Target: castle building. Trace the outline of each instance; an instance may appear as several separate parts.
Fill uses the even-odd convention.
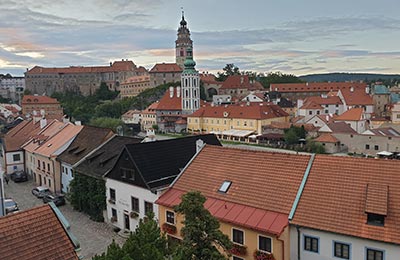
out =
[[[186,59],[184,65],[184,70],[181,76],[182,100],[182,114],[191,114],[200,108],[200,77],[198,71],[195,70],[196,63],[193,59],[192,49],[189,47],[186,51]]]
[[[176,64],[177,64],[183,69],[186,58],[188,55],[187,51],[189,47],[192,51],[193,49],[193,42],[190,37],[190,32],[187,26],[187,23],[184,18],[184,14],[182,11],[182,19],[180,23],[180,27],[178,28],[177,39],[175,42],[176,54]]]

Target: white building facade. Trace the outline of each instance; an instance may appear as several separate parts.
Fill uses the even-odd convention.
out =
[[[350,236],[316,230],[304,227],[297,227],[291,224],[290,229],[290,259],[313,260],[337,260],[341,259],[360,260],[379,259],[386,260],[399,259],[400,253],[400,246],[398,245],[386,243]],[[376,258],[367,258],[368,255],[373,256]],[[300,237],[300,243],[298,240]]]

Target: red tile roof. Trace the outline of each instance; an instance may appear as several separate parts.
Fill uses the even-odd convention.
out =
[[[200,109],[187,117],[199,117],[222,118],[234,118],[257,119],[268,119],[280,117],[285,117],[289,115],[281,108],[277,105],[270,103],[263,102],[263,103],[254,102],[250,102],[249,106],[245,103],[226,105],[216,106],[212,106],[208,105],[200,107]]]
[[[262,229],[278,235],[287,224],[287,218],[284,223],[274,225],[275,230],[267,230],[270,226],[264,223],[271,221],[275,217],[283,218],[282,214],[287,217],[291,208],[310,158],[308,155],[298,155],[245,150],[231,148],[210,146],[206,145],[188,166],[176,181],[172,188],[184,192],[195,190],[200,191],[214,206],[205,205],[214,215],[223,210],[218,216],[225,221],[242,224],[258,230]],[[179,199],[166,197],[167,193],[161,196],[158,203],[169,206],[178,203]],[[231,187],[224,193],[218,191],[222,183],[227,180],[232,181]],[[220,206],[226,204],[228,213]],[[263,222],[264,217],[266,222]]]
[[[335,118],[334,120],[337,121],[359,121],[363,119],[364,109],[362,108],[353,108],[349,110],[348,110]]]
[[[231,75],[224,81],[220,89],[238,89],[243,88],[241,89],[256,90],[262,90],[264,89],[261,83],[257,81],[250,81],[249,76],[247,75]]]
[[[0,258],[6,260],[27,260],[46,259],[69,260],[79,260],[75,250],[74,246],[57,216],[49,205],[44,205],[24,211],[23,211],[0,218]]]
[[[178,64],[174,63],[158,63],[154,65],[154,66],[150,71],[150,73],[161,73],[165,72],[166,73],[170,72],[181,73],[182,71],[182,69]]]
[[[150,76],[146,75],[142,75],[140,76],[134,76],[127,79],[123,82],[121,84],[137,83],[140,82],[146,82],[150,81]]]
[[[177,88],[173,88],[173,95],[171,98],[170,93],[170,89],[168,89],[158,103],[156,110],[182,110],[182,103],[181,105],[182,99],[180,94],[178,98],[177,92]]]
[[[57,100],[57,99],[46,96],[32,95],[24,95],[21,104],[23,105],[21,106],[32,104],[59,104],[59,102]]]
[[[205,83],[208,84],[221,84],[222,86],[222,82],[216,80],[216,77],[212,74],[207,74],[204,73],[200,74],[200,80]]]
[[[76,73],[98,73],[111,72],[128,71],[132,71],[136,69],[136,65],[131,61],[116,61],[110,66],[97,66],[89,67],[79,66],[75,66],[60,68],[47,68],[36,66],[31,69],[27,72],[28,75],[35,74],[44,74],[63,73],[67,74]]]
[[[307,97],[304,101],[304,103],[311,102],[315,102],[316,104],[323,105],[331,105],[342,104],[342,102],[338,96],[331,96],[329,95],[325,97],[319,96],[315,96]]]
[[[319,137],[315,139],[316,142],[327,143],[338,143],[339,141],[338,139],[331,134],[329,133],[324,133],[319,136]]]
[[[261,231],[276,235],[280,235],[284,229],[288,224],[288,214],[283,214],[271,211],[261,209],[236,203],[234,203],[223,200],[212,198],[207,198],[204,206],[212,215],[220,220],[244,227]],[[171,207],[178,205],[181,201],[181,196],[186,193],[182,190],[171,188],[159,198],[156,203],[164,206]]]
[[[324,155],[316,155],[303,192],[293,219],[293,224],[330,232],[353,236],[391,243],[400,244],[400,191],[400,177],[399,173],[400,161],[396,160],[372,159],[348,157],[335,157]],[[371,210],[384,214],[387,209],[387,217],[385,217],[384,226],[376,226],[367,224],[367,217],[366,210]],[[387,199],[384,198],[387,193]]]
[[[20,150],[22,145],[26,142],[33,136],[37,134],[41,129],[40,128],[40,124],[39,122],[33,123],[32,119],[27,121],[24,121],[19,124],[13,128],[3,137],[4,149],[7,152]]]
[[[359,88],[354,88],[353,91],[351,89],[345,88],[347,89],[341,89],[340,91],[347,105],[352,105],[350,106],[357,105],[373,105],[373,100],[371,96],[365,92],[365,89]]]
[[[332,90],[346,89],[350,89],[352,87],[362,89],[365,93],[365,88],[367,87],[367,83],[347,82],[334,82],[330,83],[322,82],[311,82],[309,83],[282,83],[270,84],[271,91],[286,92],[328,92]]]
[[[323,109],[323,107],[315,102],[313,101],[307,101],[309,102],[305,102],[302,107],[299,108],[301,109]]]

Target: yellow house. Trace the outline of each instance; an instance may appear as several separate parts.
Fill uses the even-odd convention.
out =
[[[200,191],[207,199],[204,206],[220,223],[220,230],[232,240],[234,245],[230,259],[235,260],[266,259],[289,260],[290,246],[288,218],[294,202],[304,174],[311,158],[309,155],[297,155],[245,150],[222,147],[214,147],[206,145],[192,160],[177,178],[174,183],[156,202],[159,206],[159,219],[161,228],[165,231],[170,239],[182,239],[180,235],[183,216],[175,213],[173,207],[180,203],[182,195],[189,191]]]
[[[289,122],[289,115],[281,108],[277,105],[264,102],[246,102],[248,103],[243,103],[227,105],[206,105],[187,117],[187,128],[188,132],[199,133],[208,133],[212,132],[220,135],[224,135],[230,131],[235,130],[246,131],[249,133],[262,134],[262,130],[264,126],[271,124],[272,121],[285,122]]]

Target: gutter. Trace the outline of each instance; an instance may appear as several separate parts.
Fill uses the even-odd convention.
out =
[[[51,208],[62,225],[64,229],[72,243],[74,247],[76,253],[80,252],[81,248],[80,246],[80,242],[78,240],[72,233],[70,229],[71,226],[70,225],[66,218],[65,218],[61,212],[53,202],[49,202],[48,204]]]
[[[315,158],[315,154],[312,154],[309,161],[305,172],[301,183],[297,193],[296,197],[289,215],[289,220],[290,222],[293,218],[298,205],[300,199],[309,175],[313,162]]]

